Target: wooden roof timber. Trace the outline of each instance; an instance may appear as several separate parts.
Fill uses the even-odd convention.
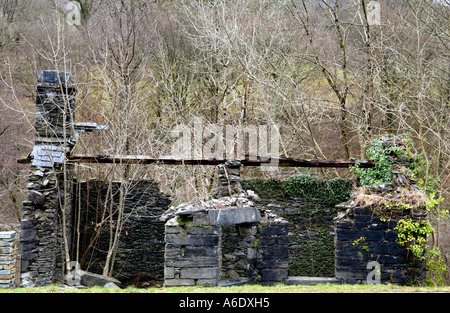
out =
[[[111,164],[152,164],[154,163],[168,165],[217,165],[225,163],[228,159],[185,159],[169,157],[161,157],[157,158],[153,157],[138,155],[125,155],[121,156],[117,155],[71,155],[67,157],[70,162],[75,163],[88,163]],[[374,166],[375,162],[364,160],[351,160],[311,159],[301,159],[285,158],[281,157],[277,158],[264,158],[258,157],[256,160],[248,158],[241,160],[242,166],[258,166],[265,165],[270,166],[271,160],[279,162],[272,165],[283,167],[310,167],[347,168],[359,164],[359,167],[364,168],[369,168]]]

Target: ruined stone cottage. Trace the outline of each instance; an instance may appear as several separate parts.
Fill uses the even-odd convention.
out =
[[[413,263],[407,249],[397,243],[396,220],[406,216],[418,221],[426,219],[426,214],[419,208],[399,210],[391,220],[385,221],[370,208],[376,204],[359,202],[351,182],[345,182],[336,188],[348,188],[347,196],[339,200],[339,204],[287,193],[275,196],[251,190],[240,176],[241,160],[230,160],[218,166],[219,176],[217,191],[213,199],[171,207],[171,197],[161,192],[156,182],[145,180],[129,182],[130,189],[125,200],[125,211],[129,217],[124,225],[112,274],[124,284],[136,283],[144,279],[161,282],[166,286],[184,286],[189,285],[222,286],[257,283],[266,285],[308,283],[304,276],[312,277],[309,282],[352,283],[366,283],[374,269],[371,265],[378,264],[379,281],[403,284],[423,279],[423,263]],[[73,171],[73,163],[66,159],[81,132],[100,131],[107,127],[93,123],[74,123],[76,89],[73,74],[56,71],[40,71],[36,88],[36,112],[35,145],[29,157],[31,169],[27,185],[27,198],[23,203],[20,237],[20,247],[17,251],[20,262],[20,286],[40,286],[64,281],[67,258],[74,260],[75,244],[74,237],[75,225],[83,225],[79,251],[87,251],[77,260],[90,271],[101,273],[109,238],[101,231],[94,234],[99,221],[94,209],[108,201],[107,197],[120,187],[119,182],[91,181],[77,181]],[[408,180],[407,171],[395,172],[393,183],[371,188],[368,192],[381,195],[398,192],[399,188],[414,188],[414,182]],[[332,184],[322,180],[327,200],[333,197]],[[387,138],[386,145],[400,144]],[[65,254],[64,245],[68,247],[69,255]],[[408,165],[397,160],[405,169]]]

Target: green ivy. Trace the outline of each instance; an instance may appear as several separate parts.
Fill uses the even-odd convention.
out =
[[[350,196],[352,188],[352,182],[349,180],[338,178],[327,180],[310,175],[293,175],[285,181],[281,181],[274,179],[262,179],[256,178],[243,180],[241,184],[244,190],[252,189],[257,194],[262,197],[275,198],[279,198],[296,197],[308,199],[315,199],[325,204],[332,206],[348,200]]]
[[[449,272],[446,264],[444,259],[442,258],[440,249],[437,247],[435,247],[426,253],[426,269],[430,274],[426,278],[426,284],[434,286],[443,286],[445,281],[445,277]]]
[[[304,239],[297,238],[297,243],[301,249],[295,261],[290,264],[288,270],[290,276],[309,276],[332,277],[334,276],[334,237],[328,235],[327,230],[323,228],[318,228],[316,238]]]
[[[276,198],[281,198],[285,197],[285,193],[282,182],[278,180],[274,179],[268,179],[253,178],[249,179],[242,180],[241,185],[244,190],[252,190],[261,197]]]
[[[448,269],[438,247],[428,248],[426,244],[427,237],[435,232],[430,222],[426,221],[420,222],[413,221],[410,219],[402,219],[398,221],[397,225],[394,229],[398,231],[398,237],[397,241],[400,245],[405,246],[414,256],[420,260],[425,260],[427,273],[426,282],[427,285],[443,285],[445,280],[445,276],[448,275]]]
[[[399,148],[393,147],[386,147],[380,138],[374,138],[371,142],[369,147],[365,146],[367,158],[375,163],[375,166],[371,168],[360,168],[358,164],[350,168],[350,171],[360,178],[360,185],[375,185],[385,183],[389,183],[392,181],[392,177],[393,155],[397,155],[402,152]]]
[[[397,222],[397,226],[393,229],[398,231],[398,237],[397,242],[403,246],[407,246],[407,249],[413,253],[413,255],[420,259],[425,258],[424,254],[425,250],[424,249],[427,237],[435,231],[428,221],[419,222],[408,219],[401,219]]]
[[[425,209],[429,212],[438,217],[443,217],[448,215],[448,210],[441,208],[439,204],[445,200],[437,194],[434,188],[439,185],[438,179],[430,175],[424,175],[429,172],[430,162],[426,162],[424,156],[413,152],[412,142],[407,138],[405,139],[406,147],[402,149],[395,147],[386,147],[380,138],[374,138],[367,150],[367,155],[369,159],[375,161],[375,165],[373,168],[363,169],[356,166],[349,169],[358,176],[361,185],[374,185],[392,182],[392,171],[395,157],[400,157],[410,162],[409,171],[412,180],[416,180],[420,190],[425,193],[426,198]],[[400,245],[404,246],[416,257],[420,260],[426,260],[426,269],[428,270],[427,279],[427,284],[442,284],[444,280],[444,276],[448,274],[448,269],[437,247],[427,248],[427,237],[435,232],[429,221],[416,222],[408,218],[399,220],[395,229],[398,233],[398,237],[397,241]],[[399,209],[413,209],[408,203],[390,203],[386,201],[382,203],[383,208],[374,208],[376,214],[381,209],[388,211]],[[430,273],[435,276],[432,280]]]

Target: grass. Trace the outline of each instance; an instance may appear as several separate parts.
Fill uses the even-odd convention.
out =
[[[204,287],[200,286],[186,287],[140,288],[130,287],[122,289],[107,289],[99,287],[95,287],[83,289],[69,288],[63,288],[57,285],[53,285],[42,287],[7,289],[0,289],[0,293],[450,293],[450,286],[435,287],[405,286],[401,286],[385,284],[377,285],[347,285],[321,284],[312,286],[290,285],[284,285],[280,284],[275,286],[245,285],[241,286],[223,287]]]

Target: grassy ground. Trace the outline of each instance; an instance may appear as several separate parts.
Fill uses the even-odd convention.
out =
[[[321,284],[313,286],[285,285],[270,286],[250,285],[227,287],[175,287],[153,288],[143,288],[139,289],[130,287],[122,289],[105,289],[100,287],[96,287],[84,289],[68,288],[64,288],[54,285],[44,287],[28,288],[4,289],[0,289],[0,293],[450,293],[450,286],[438,287],[411,287],[391,285],[343,285]]]

